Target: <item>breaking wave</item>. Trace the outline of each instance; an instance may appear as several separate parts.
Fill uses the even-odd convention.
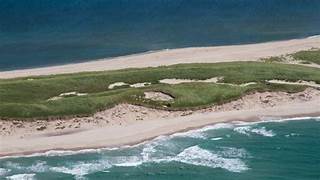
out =
[[[201,139],[207,139],[206,132],[210,130],[223,129],[228,129],[233,127],[234,125],[230,123],[220,123],[213,125],[204,127],[199,129],[191,130],[186,132],[176,133],[169,136],[172,137],[187,137]]]
[[[241,159],[237,158],[226,158],[219,155],[211,152],[207,150],[203,149],[196,145],[197,146],[193,146],[186,149],[182,152],[178,154],[176,158],[173,160],[178,161],[183,163],[190,164],[198,166],[204,166],[214,168],[220,168],[225,169],[232,172],[240,172],[245,171],[249,169],[247,166]]]
[[[110,165],[108,161],[102,160],[94,162],[79,162],[75,163],[68,167],[63,166],[61,167],[51,167],[50,169],[51,171],[60,172],[62,173],[74,175],[77,178],[79,178],[85,175],[90,174],[96,172],[105,170],[113,166],[111,165]]]
[[[74,175],[77,179],[85,175],[101,171],[106,171],[106,170],[115,166],[126,167],[134,167],[144,165],[148,165],[151,163],[163,163],[178,162],[191,165],[208,167],[211,168],[221,168],[229,171],[238,173],[249,169],[247,165],[241,159],[248,157],[247,153],[244,149],[240,149],[228,147],[223,148],[217,151],[210,151],[199,147],[198,145],[185,148],[181,151],[175,154],[170,153],[161,151],[158,146],[163,146],[164,141],[159,141],[145,144],[141,150],[140,154],[129,156],[122,156],[110,157],[102,159],[98,161],[84,162],[79,162],[72,164],[68,166],[56,167],[52,167],[48,170]]]
[[[239,132],[237,133],[243,134],[249,136],[254,133],[255,134],[267,137],[272,137],[276,135],[272,130],[268,130],[264,127],[258,128],[254,128],[250,126],[242,126],[234,128],[234,131]]]
[[[10,172],[10,169],[8,169],[0,168],[0,177],[5,175]]]
[[[6,177],[7,179],[12,180],[34,180],[35,178],[34,179],[35,174],[17,174],[15,175],[14,175]]]
[[[216,141],[224,139],[221,137],[214,137],[216,138],[211,138],[211,140]]]

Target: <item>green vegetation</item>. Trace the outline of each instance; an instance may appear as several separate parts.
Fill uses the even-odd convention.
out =
[[[284,63],[290,61],[299,61],[300,64],[313,64],[311,63],[319,64],[320,66],[320,49],[317,49],[313,48],[313,49],[302,51],[301,51],[291,54],[279,56],[273,56],[259,59],[262,61],[268,63]]]
[[[285,57],[283,56],[270,56],[272,57],[262,58],[260,59],[264,62],[271,63],[277,63],[284,62],[285,61]]]
[[[113,71],[82,73],[61,75],[21,78],[6,80],[0,80],[0,117],[5,118],[25,118],[52,117],[89,115],[97,111],[112,107],[117,104],[125,102],[158,108],[163,108],[172,110],[196,108],[222,103],[236,99],[250,92],[257,91],[278,91],[295,92],[304,90],[304,86],[278,85],[265,83],[265,80],[277,79],[281,80],[294,81],[300,80],[313,81],[320,84],[320,69],[294,65],[254,62],[231,62],[229,63],[201,64],[184,64],[152,68],[130,69]],[[187,83],[175,85],[160,84],[159,80],[168,78],[187,79],[208,79],[214,77],[225,77],[220,81],[226,83],[239,84],[251,82],[256,82],[256,84],[244,87],[210,83]],[[143,91],[159,91],[167,93],[174,97],[174,101],[164,102],[158,102],[145,99]],[[146,82],[151,82],[152,85],[142,88],[120,87],[110,90],[108,86],[116,82],[124,82],[130,84]],[[51,98],[67,92],[89,93],[84,96],[68,96],[57,100],[47,101]]]
[[[299,60],[305,62],[303,63],[309,62],[307,63],[312,63],[319,64],[320,66],[320,49],[313,49],[305,51],[300,51],[291,55],[295,60]]]

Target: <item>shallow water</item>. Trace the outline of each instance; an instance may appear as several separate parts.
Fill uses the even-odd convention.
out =
[[[149,51],[195,46],[204,46],[251,43],[285,39],[300,38],[320,34],[320,0],[314,0],[192,0],[74,0],[70,1],[62,0],[0,0],[0,70],[14,69],[79,62],[93,59],[117,56]]]
[[[20,157],[0,159],[0,179],[10,178],[15,179],[107,179],[213,179],[225,180],[236,179],[245,180],[252,179],[267,180],[272,179],[295,180],[307,179],[314,180],[320,179],[320,118],[309,118],[293,121],[275,121],[256,123],[219,124],[183,133],[178,133],[168,136],[162,136],[150,141],[133,146],[110,149],[86,150],[76,152],[72,151],[52,151],[42,154],[37,154],[26,157]]]

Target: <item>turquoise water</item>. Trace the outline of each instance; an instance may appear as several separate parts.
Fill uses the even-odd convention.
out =
[[[273,121],[258,123],[219,124],[192,131],[166,136],[162,136],[150,141],[133,146],[124,147],[116,149],[84,150],[79,152],[67,151],[53,151],[28,157],[21,157],[0,159],[0,179],[54,179],[134,179],[145,180],[154,179],[158,180],[177,179],[190,179],[245,180],[320,180],[320,118],[309,118],[293,121]]]
[[[79,62],[93,59],[117,56],[156,50],[196,46],[205,46],[252,43],[305,37],[320,34],[320,0],[314,0],[0,0],[0,70],[16,69]]]

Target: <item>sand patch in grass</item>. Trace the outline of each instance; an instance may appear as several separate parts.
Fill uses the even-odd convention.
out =
[[[149,82],[144,82],[142,83],[136,83],[129,86],[132,87],[137,88],[144,87],[152,84]]]
[[[212,83],[216,83],[221,80],[223,80],[223,77],[212,77],[214,78],[210,78],[205,80],[201,80],[187,79],[178,79],[174,78],[170,79],[165,79],[159,80],[160,83],[167,84],[176,85],[174,84],[188,83],[201,82]]]
[[[61,99],[65,97],[81,96],[84,96],[88,94],[86,93],[80,93],[73,91],[75,92],[70,92],[62,93],[58,96],[54,96],[54,97],[48,99],[47,101],[53,101]]]
[[[246,87],[247,86],[256,84],[256,82],[250,82],[242,84],[237,84],[225,83],[219,82],[221,81],[225,78],[223,77],[212,77],[214,78],[210,78],[205,80],[185,79],[178,79],[172,78],[174,79],[165,79],[159,80],[160,83],[173,85],[185,83],[192,83],[197,82],[208,83],[212,83],[225,85],[236,86]]]
[[[114,89],[115,87],[128,86],[135,88],[145,87],[146,86],[151,85],[151,83],[149,82],[144,82],[140,83],[130,84],[123,82],[115,82],[117,83],[110,84],[108,87],[108,89]]]
[[[149,92],[144,92],[145,98],[145,99],[149,99],[155,101],[170,101],[174,99],[173,97],[167,94],[160,92],[151,91]]]
[[[123,82],[115,82],[117,83],[113,83],[108,86],[108,89],[114,89],[115,87],[119,87],[129,85],[127,83]]]
[[[267,80],[267,82],[277,84],[281,84],[296,85],[302,85],[318,88],[320,88],[320,84],[315,83],[317,82],[311,81],[307,81],[301,80],[294,82],[287,81],[274,79],[272,80]]]

